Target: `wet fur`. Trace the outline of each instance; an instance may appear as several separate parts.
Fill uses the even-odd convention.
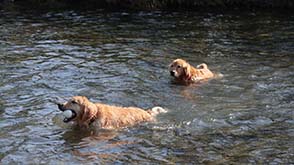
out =
[[[75,121],[79,126],[84,127],[89,127],[90,124],[96,127],[106,129],[110,129],[131,126],[141,122],[153,121],[158,113],[165,112],[162,108],[155,108],[146,111],[140,108],[132,107],[121,107],[108,105],[100,103],[93,103],[89,101],[86,97],[82,96],[76,96],[72,98],[67,102],[59,105],[61,110],[71,109],[77,113],[77,116],[71,121]]]
[[[192,82],[197,82],[202,80],[209,79],[214,77],[214,74],[209,70],[207,65],[204,63],[201,64],[196,67],[196,68],[189,64],[189,63],[182,59],[175,59],[169,66],[169,70],[171,73],[174,78],[175,76],[175,79],[181,82],[191,83]]]

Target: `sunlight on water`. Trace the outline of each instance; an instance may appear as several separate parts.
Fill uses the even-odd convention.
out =
[[[7,12],[2,10],[0,21],[0,73],[1,78],[0,87],[0,159],[2,164],[50,164],[125,163],[136,164],[140,163],[165,164],[181,163],[260,164],[290,164],[294,162],[293,138],[294,134],[293,119],[294,70],[293,41],[294,17],[267,13],[233,13],[229,14],[176,12],[143,12],[127,13],[98,11],[80,12],[73,11],[38,13]],[[124,106],[135,106],[147,109],[156,106],[161,106],[168,109],[168,113],[159,115],[157,122],[147,123],[130,128],[114,131],[92,129],[84,130],[62,123],[61,114],[53,100],[64,100],[74,95],[85,95],[93,101]],[[216,73],[224,74],[222,78],[212,80],[206,83],[185,86],[173,83],[166,68],[174,58],[184,58],[195,66],[204,62]]]

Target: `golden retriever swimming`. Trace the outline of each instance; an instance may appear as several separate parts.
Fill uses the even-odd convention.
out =
[[[166,113],[167,111],[160,107],[155,107],[150,110],[144,110],[140,108],[132,107],[122,107],[114,106],[98,103],[93,103],[89,101],[86,97],[82,96],[74,96],[68,101],[62,104],[58,103],[58,108],[62,111],[69,110],[72,112],[72,116],[63,120],[64,122],[68,122],[72,121],[76,122],[78,126],[84,127],[88,127],[91,125],[98,128],[107,129],[112,129],[134,125],[138,123],[143,122],[151,121],[155,120],[155,116],[160,113]]]
[[[169,66],[169,71],[171,76],[172,76],[178,81],[186,83],[198,82],[202,80],[209,79],[214,77],[214,74],[209,70],[207,65],[204,63],[201,64],[196,67],[196,68],[190,65],[189,63],[182,59],[175,59]]]

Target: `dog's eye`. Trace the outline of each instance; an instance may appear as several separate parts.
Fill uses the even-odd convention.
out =
[[[76,104],[77,104],[77,102],[73,100],[72,99],[71,103]]]
[[[181,68],[181,66],[177,66],[177,68]]]
[[[174,67],[174,65],[169,66],[172,67]]]

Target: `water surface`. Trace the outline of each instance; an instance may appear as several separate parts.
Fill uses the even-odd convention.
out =
[[[294,16],[275,13],[224,13],[164,12],[107,12],[102,10],[92,11],[32,12],[2,11],[0,21],[0,158],[2,164],[59,164],[124,163],[140,164],[157,163],[202,163],[289,164],[294,163],[294,121],[293,116],[294,78]],[[57,98],[65,99],[75,95],[86,95],[91,101],[124,106],[135,106],[147,109],[154,106],[162,106],[170,112],[158,116],[158,122],[141,125],[116,131],[99,131],[94,134],[89,130],[68,127],[58,121],[59,111],[51,101]],[[168,65],[174,58],[184,58],[195,66],[204,62],[208,64],[212,71],[223,74],[224,78],[212,80],[206,83],[187,86],[179,85],[172,82],[167,70]]]

